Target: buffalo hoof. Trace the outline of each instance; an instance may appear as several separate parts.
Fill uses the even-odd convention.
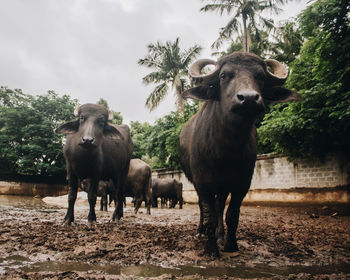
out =
[[[68,225],[68,226],[73,224],[74,220],[70,218],[64,218],[63,223],[64,225]]]
[[[197,235],[200,236],[205,235],[205,231],[203,226],[199,226],[197,231]]]
[[[217,239],[217,243],[220,248],[224,248],[224,238],[221,236],[220,235]]]
[[[238,252],[239,250],[238,251],[238,247],[237,243],[234,244],[226,242],[224,248],[224,250],[222,251],[227,252]]]
[[[219,258],[220,257],[220,253],[217,245],[215,241],[208,241],[206,247],[204,251],[204,255],[210,256],[215,258]]]
[[[118,216],[114,216],[113,214],[112,221],[116,223],[120,221],[121,219],[122,218]]]
[[[88,224],[87,224],[89,228],[95,228],[96,226],[96,221],[88,221]]]

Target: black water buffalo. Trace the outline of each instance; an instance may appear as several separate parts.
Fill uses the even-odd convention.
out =
[[[74,222],[74,206],[77,194],[78,182],[88,178],[91,184],[88,194],[88,199],[90,207],[88,218],[88,223],[91,224],[96,221],[96,217],[94,208],[96,203],[98,183],[101,180],[107,180],[111,179],[113,183],[112,195],[116,203],[116,207],[112,217],[113,220],[119,220],[123,215],[123,196],[122,187],[125,183],[128,171],[130,159],[133,149],[133,144],[130,136],[129,127],[125,125],[114,125],[107,122],[112,116],[104,106],[93,104],[85,104],[75,109],[75,114],[78,118],[77,119],[66,123],[56,129],[56,132],[67,135],[63,151],[66,161],[67,173],[67,177],[69,185],[68,202],[68,208],[67,213],[64,219],[67,224]]]
[[[147,213],[150,214],[151,196],[152,176],[152,172],[151,168],[148,164],[143,161],[139,159],[132,159],[130,162],[129,170],[125,187],[125,197],[133,197],[134,201],[135,209],[135,214],[137,213],[141,205],[142,201],[144,201],[147,208]]]
[[[222,58],[217,62],[210,60],[200,60],[194,63],[189,70],[189,74],[196,86],[184,92],[183,97],[197,99],[206,101],[202,107],[188,122],[184,127],[180,135],[179,153],[181,165],[187,177],[193,183],[199,197],[200,217],[199,232],[207,234],[208,240],[204,252],[211,255],[218,256],[217,236],[223,234],[222,218],[226,200],[230,193],[231,197],[226,214],[227,233],[223,249],[224,253],[238,251],[236,236],[241,203],[249,189],[256,159],[257,151],[256,129],[255,122],[258,116],[264,112],[266,104],[273,102],[284,102],[301,99],[298,94],[282,87],[288,75],[287,69],[277,61],[270,59],[264,60],[253,54],[236,52]],[[210,64],[216,65],[214,70],[204,76],[200,74],[201,69]]]
[[[107,211],[108,197],[108,195],[112,195],[113,193],[113,184],[111,181],[111,180],[106,181],[100,180],[98,184],[97,192],[97,196],[99,196],[101,197],[100,206],[100,210],[103,211]],[[80,186],[82,190],[88,193],[89,191],[90,185],[90,181],[89,179],[85,179],[81,182]]]
[[[183,202],[183,198],[182,193],[183,187],[182,183],[176,180],[177,179],[172,179],[168,178],[168,179],[153,178],[152,183],[152,203],[153,207],[157,207],[157,199],[159,198],[172,201],[170,207],[173,208],[176,206],[177,202],[179,202],[179,206],[181,210],[182,208]]]

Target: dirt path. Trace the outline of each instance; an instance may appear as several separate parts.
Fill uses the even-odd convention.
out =
[[[75,212],[76,223],[71,226],[62,225],[65,209],[36,201],[30,206],[22,206],[20,201],[17,207],[0,203],[0,279],[41,279],[45,278],[58,279],[82,279],[136,279],[151,276],[157,279],[210,279],[220,279],[233,276],[241,278],[308,279],[350,279],[350,226],[349,209],[334,207],[287,207],[243,206],[237,238],[240,250],[240,256],[233,258],[212,259],[202,255],[204,239],[195,235],[200,213],[197,205],[185,205],[183,209],[152,209],[152,216],[147,215],[144,208],[135,216],[130,205],[125,209],[124,218],[116,224],[111,222],[112,208],[106,213],[97,210],[97,225],[93,228],[87,227],[87,208],[82,204]]]

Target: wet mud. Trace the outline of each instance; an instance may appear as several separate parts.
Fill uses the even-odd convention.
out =
[[[135,216],[130,203],[124,210],[124,218],[117,223],[111,222],[113,208],[103,213],[96,205],[97,224],[93,227],[88,227],[87,222],[88,208],[86,202],[78,200],[75,212],[75,223],[70,226],[62,224],[66,209],[65,205],[46,203],[40,199],[17,197],[0,196],[0,279],[173,279],[295,279],[350,279],[350,210],[348,206],[323,206],[286,206],[246,205],[241,208],[241,216],[237,235],[240,252],[238,256],[215,259],[202,255],[205,238],[197,235],[197,226],[199,219],[199,206],[185,204],[183,209],[151,209],[152,214],[147,216],[145,207]]]

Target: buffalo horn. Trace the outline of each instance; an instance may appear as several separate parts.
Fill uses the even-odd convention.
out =
[[[265,62],[267,66],[267,71],[274,84],[281,85],[285,82],[288,76],[288,71],[286,67],[281,63],[276,60],[272,59],[266,59]]]
[[[217,74],[218,76],[219,67],[215,61],[208,59],[201,59],[192,64],[189,70],[189,74],[191,78],[191,79],[195,85],[206,84],[210,84],[214,82],[218,79]],[[215,69],[207,74],[202,75],[200,74],[201,70],[207,65],[216,65]]]
[[[114,116],[112,112],[110,111],[109,110],[108,119],[110,122],[112,120]]]
[[[74,116],[78,117],[79,113],[79,107],[81,106],[76,106],[74,110]]]

